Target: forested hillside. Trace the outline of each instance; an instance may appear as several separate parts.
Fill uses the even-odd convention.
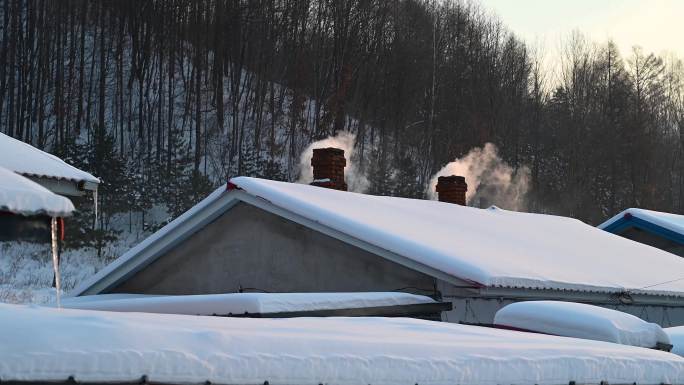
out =
[[[430,178],[448,163],[489,142],[497,146],[501,158],[514,170],[530,170],[525,197],[526,210],[573,216],[594,224],[628,206],[684,213],[684,66],[675,57],[662,58],[644,51],[618,52],[614,44],[586,42],[579,33],[568,37],[559,56],[559,73],[543,65],[542,58],[507,30],[503,22],[471,1],[371,0],[342,1],[212,0],[89,1],[7,0],[2,2],[0,54],[0,131],[61,156],[103,179],[99,230],[84,232],[77,242],[106,242],[116,237],[109,223],[115,216],[129,215],[144,226],[157,226],[144,216],[155,205],[165,205],[173,218],[231,176],[246,175],[297,181],[301,154],[311,142],[342,133],[354,137],[354,167],[368,179],[367,193],[425,197]],[[86,212],[90,202],[80,202],[82,229],[92,217]]]

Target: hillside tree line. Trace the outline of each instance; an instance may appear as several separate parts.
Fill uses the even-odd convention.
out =
[[[100,223],[93,227],[90,215],[81,214],[80,231],[84,242],[107,242],[116,236],[107,230],[114,215],[127,215],[147,226],[146,212],[155,204],[165,204],[173,218],[232,176],[243,175],[296,181],[300,154],[309,143],[346,131],[356,134],[355,160],[370,180],[370,193],[424,198],[427,181],[443,165],[487,142],[495,143],[505,161],[514,167],[530,167],[531,184],[527,199],[528,210],[572,216],[594,224],[629,206],[684,213],[684,66],[676,56],[661,57],[638,48],[620,53],[614,43],[594,44],[575,32],[563,45],[556,73],[542,63],[544,59],[504,27],[503,22],[471,1],[381,0],[124,0],[112,2],[81,0],[4,0],[0,8],[0,131],[56,154],[102,178]]]

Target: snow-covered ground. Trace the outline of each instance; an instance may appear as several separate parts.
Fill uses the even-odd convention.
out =
[[[0,302],[8,303],[43,304],[54,303],[56,299],[56,291],[52,288],[53,276],[53,271],[50,246],[48,243],[43,244],[20,242],[0,242]],[[150,235],[149,231],[143,230],[136,218],[129,224],[130,216],[124,213],[114,217],[111,222],[112,228],[121,231],[117,241],[104,247],[99,258],[96,248],[65,249],[61,254],[61,263],[60,267],[62,291],[65,295],[77,285],[92,276],[113,260]],[[165,219],[168,215],[165,209],[159,207],[155,207],[147,212],[146,217],[148,222],[158,223]]]
[[[0,304],[0,381],[64,381],[71,376],[78,382],[115,382],[138,381],[145,375],[150,382],[167,383],[261,384],[299,384],[448,385],[539,384],[597,383],[684,384],[684,358],[667,352],[603,342],[402,318],[317,318],[255,319],[105,312]]]
[[[52,287],[53,277],[53,270],[49,244],[41,244],[17,242],[0,242],[0,302],[11,303],[24,303],[45,304],[55,302],[56,292]],[[61,254],[61,275],[63,292],[67,292],[77,284],[94,274],[105,265],[105,261],[97,259],[97,250],[90,248],[85,248],[74,250],[67,250]]]

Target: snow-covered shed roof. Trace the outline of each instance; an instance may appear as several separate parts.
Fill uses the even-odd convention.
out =
[[[240,201],[251,204],[435,277],[457,283],[467,282],[476,287],[493,287],[587,291],[614,293],[629,291],[633,293],[684,296],[684,260],[674,255],[606,232],[567,217],[506,211],[498,208],[480,209],[433,201],[369,195],[339,191],[300,184],[279,182],[255,178],[238,177],[230,180],[227,187],[219,188],[194,207],[126,253],[76,289],[74,295],[95,294],[112,287],[151,262],[170,248],[201,228]]]
[[[8,212],[15,214],[26,216],[41,215],[46,215],[54,217],[63,217],[70,216],[74,210],[74,206],[68,198],[55,194],[42,186],[24,177],[2,167],[0,167],[0,212]]]
[[[672,345],[668,336],[659,325],[647,322],[631,314],[603,307],[580,303],[556,301],[525,301],[508,304],[496,312],[494,324],[500,327],[505,327],[561,336],[573,337],[649,348],[670,349]]]
[[[77,383],[139,383],[144,377],[148,383],[281,384],[381,385],[448,384],[474,385],[519,384],[557,385],[572,383],[597,383],[684,384],[684,358],[667,352],[603,342],[404,318],[328,318],[252,319],[130,313],[118,313],[0,304],[0,381],[64,382],[68,379]]]
[[[192,295],[139,295],[105,294],[65,298],[62,302],[62,307],[75,309],[126,312],[140,312],[164,314],[207,315],[241,315],[248,314],[272,317],[282,314],[300,313],[333,310],[385,307],[437,303],[431,297],[398,292],[373,292],[339,293],[326,292],[328,293],[239,293]]]
[[[43,178],[68,181],[77,183],[82,182],[84,189],[94,190],[100,182],[98,178],[67,163],[55,156],[32,146],[24,142],[4,134],[0,132],[0,166],[25,176],[33,178],[43,179]]]
[[[651,232],[671,240],[680,244],[684,244],[684,215],[662,212],[636,208],[630,208],[621,212],[598,226],[598,228],[613,233],[619,233],[628,228],[634,227]]]

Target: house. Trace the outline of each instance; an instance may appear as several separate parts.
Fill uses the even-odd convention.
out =
[[[45,242],[49,242],[51,238],[52,218],[61,224],[61,218],[72,215],[74,207],[70,200],[65,197],[55,194],[42,186],[26,178],[4,168],[0,167],[0,241],[19,240],[25,240]]]
[[[674,254],[684,257],[684,215],[680,215],[635,208],[628,208],[597,227],[601,229],[644,244],[649,245]]]
[[[508,211],[496,208],[480,209],[450,202],[465,203],[466,181],[456,176],[439,180],[440,201],[375,196],[342,191],[338,170],[328,173],[318,173],[314,164],[315,183],[329,188],[244,177],[233,178],[198,204],[113,262],[74,290],[74,296],[114,293],[181,295],[256,291],[279,292],[375,292],[404,291],[432,296],[453,303],[453,310],[442,315],[447,322],[492,323],[496,311],[507,304],[523,300],[543,299],[581,302],[619,309],[664,326],[684,324],[684,260],[664,251],[619,237],[570,218]],[[322,166],[339,165],[344,163],[327,159]]]
[[[96,193],[100,180],[92,175],[68,164],[61,159],[21,141],[4,134],[0,133],[0,166],[19,174],[39,184],[57,194],[71,196],[83,196],[87,191]]]

